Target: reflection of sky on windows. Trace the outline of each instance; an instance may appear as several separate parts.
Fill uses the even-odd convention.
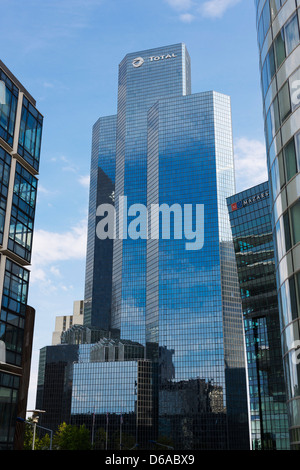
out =
[[[230,406],[230,394],[227,402],[225,382],[226,367],[244,368],[244,353],[239,337],[242,333],[242,319],[233,248],[226,198],[235,193],[230,101],[229,97],[213,92],[183,95],[183,83],[190,89],[182,74],[184,55],[178,50],[181,59],[168,64],[158,60],[153,69],[145,65],[137,70],[131,66],[132,58],[128,55],[120,65],[119,86],[115,198],[118,211],[119,196],[126,196],[128,209],[134,202],[147,206],[149,215],[150,204],[179,204],[182,209],[182,239],[174,240],[173,216],[171,220],[171,238],[163,241],[161,232],[158,240],[115,240],[113,286],[112,327],[120,330],[121,338],[147,345],[147,358],[158,361],[161,371],[160,408],[172,402],[169,397],[178,398],[182,392],[188,396],[197,384],[212,382],[224,392],[223,403]],[[110,384],[109,392],[104,388],[96,399],[102,413],[112,410],[120,412],[120,384],[125,380],[122,390],[132,398],[132,381],[120,376],[115,386],[115,372],[105,362],[96,366],[100,379]],[[204,245],[202,250],[186,250],[186,242],[194,242],[185,238],[183,204],[193,205],[193,231],[197,222],[195,204],[204,205]],[[78,399],[90,400],[90,396],[75,382]],[[109,410],[105,402],[105,394],[112,393]],[[108,173],[109,158],[101,167]],[[112,373],[112,378],[105,380],[104,371]],[[191,410],[183,398],[182,409]],[[134,379],[135,369],[126,373]],[[120,362],[117,368],[121,374],[123,366]],[[134,399],[129,408],[134,411]],[[129,215],[128,224],[133,219]],[[93,380],[88,375],[86,381]]]
[[[171,47],[178,59],[168,61],[146,62],[138,70],[132,67],[132,60],[136,58],[135,55],[128,54],[120,64],[119,75],[119,90],[118,113],[119,123],[125,123],[118,128],[120,144],[117,149],[117,166],[120,170],[117,179],[120,184],[116,185],[116,195],[127,195],[128,206],[134,203],[147,204],[147,115],[150,108],[160,98],[180,95],[185,90],[190,91],[190,83],[185,71],[189,69],[189,58],[184,45],[176,44]],[[114,262],[120,271],[117,275],[122,279],[122,284],[116,292],[116,302],[119,307],[118,312],[113,312],[113,326],[121,329],[121,336],[145,344],[146,296],[146,241],[134,241],[129,239],[123,241],[121,251],[115,257]],[[166,48],[162,48],[147,51],[147,55],[160,54],[166,54]],[[136,309],[131,308],[130,303],[132,298],[136,299]],[[122,137],[125,141],[123,146]]]
[[[137,362],[133,361],[127,361],[125,362],[82,363],[74,364],[72,399],[71,414],[90,413],[103,414],[110,413],[131,413],[135,411],[136,401]]]
[[[18,97],[18,89],[9,79],[1,69],[0,72],[0,137],[4,139],[12,147],[16,114],[16,110]]]
[[[6,88],[5,84],[1,79],[0,82],[0,105],[5,105],[6,103]]]

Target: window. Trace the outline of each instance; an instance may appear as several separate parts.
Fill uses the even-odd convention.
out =
[[[266,57],[262,72],[262,79],[263,83],[264,95],[265,95],[267,91],[273,77],[276,71],[275,60],[274,53],[274,49],[272,45]]]
[[[281,89],[278,94],[279,106],[281,123],[287,118],[291,111],[290,97],[289,92],[289,86],[287,81],[284,86]]]
[[[300,133],[299,133],[295,135],[295,143],[296,149],[297,163],[298,169],[300,172]]]
[[[274,137],[280,126],[279,111],[278,105],[278,101],[277,96],[270,107],[267,117],[267,128],[268,146],[270,146]]]
[[[5,82],[1,80],[0,83],[0,105],[5,105],[6,101],[6,89]]]
[[[283,154],[281,151],[280,154],[278,156],[279,177],[280,183],[280,189],[281,187],[282,189],[286,182],[285,173],[284,163]]]
[[[298,19],[296,15],[287,23],[287,24],[284,29],[285,29],[286,54],[289,55],[296,46],[298,45],[299,41],[299,32]]]
[[[291,310],[292,318],[293,320],[297,319],[298,313],[297,296],[296,289],[296,285],[294,276],[289,279],[289,287],[291,303]]]
[[[271,171],[271,178],[273,191],[274,199],[279,193],[280,189],[278,183],[279,183],[278,172],[278,161],[279,160],[275,159],[272,166]]]
[[[23,101],[19,139],[18,152],[34,169],[38,170],[39,165],[40,153],[42,126],[43,118],[38,112],[24,96]]]
[[[17,88],[4,73],[1,69],[0,72],[0,137],[3,138],[11,147],[13,144],[14,126],[15,124],[16,112],[18,97],[18,90]]]
[[[272,20],[274,19],[278,12],[281,6],[280,0],[270,0],[270,7]]]
[[[299,106],[300,102],[300,69],[298,69],[290,78],[289,80],[291,97],[291,101],[292,111],[293,111]]]
[[[297,202],[297,203],[292,206],[290,210],[291,218],[292,239],[294,245],[300,242],[300,226],[299,222],[300,218],[300,201]]]
[[[289,216],[288,212],[286,212],[283,217],[284,230],[285,238],[285,244],[286,252],[290,250],[291,248],[291,240],[290,229]]]
[[[0,330],[1,339],[3,339],[6,344],[7,350],[7,362],[16,365],[21,365],[21,357],[23,340],[24,320],[26,311],[26,307],[28,288],[29,272],[11,261],[7,259],[5,269],[1,315]]]
[[[263,9],[262,16],[263,28],[264,32],[264,36],[266,35],[268,30],[270,26],[270,14],[269,1],[266,1],[265,5]]]
[[[285,146],[284,151],[285,161],[286,171],[287,181],[289,181],[297,172],[296,154],[295,149],[294,139],[293,139]]]
[[[18,206],[17,199],[18,197],[32,208],[35,208],[36,197],[37,185],[37,179],[33,176],[24,168],[17,162],[16,169],[15,179],[14,186],[14,203]]]
[[[5,219],[5,214],[7,197],[8,191],[10,172],[11,156],[0,147],[0,243],[2,244],[3,240],[3,236]]]
[[[36,197],[37,179],[33,176],[18,163],[17,162],[16,169],[12,206],[9,237],[8,248],[18,255],[30,262],[31,252],[32,238],[34,215]]]
[[[282,63],[285,59],[286,55],[285,53],[284,34],[282,30],[277,36],[275,40],[275,51],[276,65],[278,69]]]
[[[300,306],[300,272],[299,272],[295,275],[297,288],[298,294],[298,302]]]
[[[6,264],[6,270],[5,274],[4,287],[3,291],[4,295],[13,299],[22,304],[26,305],[27,297],[27,292],[29,276],[29,272],[25,269],[17,265],[11,261],[7,259]],[[22,314],[25,315],[25,310]]]

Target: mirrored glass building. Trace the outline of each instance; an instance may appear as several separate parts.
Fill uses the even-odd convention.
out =
[[[1,305],[0,328],[0,341],[5,351],[5,356],[0,365],[0,450],[17,448],[21,441],[16,429],[16,416],[25,418],[34,320],[35,310],[27,305],[29,282],[29,272],[27,268],[31,261],[32,243],[35,213],[39,164],[43,118],[37,109],[35,100],[0,60],[0,301]]]
[[[276,282],[273,238],[272,234],[271,213],[269,191],[269,183],[265,182],[234,195],[227,199],[235,250],[241,295],[244,319],[249,385],[252,450],[286,450],[290,448],[288,426],[285,384],[284,378],[280,334],[279,313]]]
[[[112,266],[113,240],[109,239],[101,240],[97,238],[96,231],[96,216],[97,207],[102,204],[114,204],[115,172],[116,132],[116,116],[102,117],[94,124],[93,128],[90,179],[90,189],[88,221],[88,236],[86,260],[85,292],[84,301],[84,324],[87,326],[91,325],[108,330],[111,325],[111,305],[112,283]]]
[[[299,379],[300,363],[298,350],[299,346],[300,286],[300,188],[299,184],[300,156],[299,144],[300,118],[299,96],[300,70],[300,36],[299,32],[300,4],[299,0],[255,0],[260,69],[268,169],[271,194],[272,222],[275,250],[277,285],[279,300],[282,344],[287,391],[291,444],[293,449],[300,449],[300,410]]]
[[[135,442],[146,448],[153,439],[164,441],[174,448],[197,449],[249,449],[249,424],[242,313],[235,259],[226,198],[235,193],[230,98],[217,92],[191,93],[190,58],[184,43],[168,46],[126,54],[119,67],[117,115],[100,118],[94,126],[92,152],[88,248],[86,278],[85,325],[107,328],[121,341],[113,350],[119,352],[122,343],[136,345],[126,359],[110,355],[111,346],[102,344],[97,355],[94,347],[76,367],[76,388],[73,382],[72,418],[83,416],[87,410],[80,407],[80,394],[89,393],[86,389],[100,390],[93,393],[94,407],[101,415],[105,428],[105,412],[110,422],[123,411],[130,415],[131,436],[135,436]],[[113,214],[114,225],[110,225],[109,212]],[[85,393],[80,383],[86,384]],[[91,364],[95,372],[88,371]],[[102,230],[106,223],[106,235]],[[121,404],[118,396],[124,396]]]

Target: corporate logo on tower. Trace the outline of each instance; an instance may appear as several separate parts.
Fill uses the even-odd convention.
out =
[[[231,205],[231,210],[234,211],[245,207],[250,205],[251,204],[258,202],[261,200],[266,198],[269,197],[269,191],[265,191],[246,199],[242,200],[239,201],[232,204]]]
[[[139,58],[135,58],[132,63],[133,67],[137,68],[143,65],[144,61],[145,60],[141,57],[137,57]]]
[[[174,53],[167,53],[169,54],[164,54],[155,56],[151,56],[146,59],[143,59],[145,58],[139,57],[135,58],[132,62],[133,67],[138,68],[142,66],[145,62],[145,60],[147,60],[149,62],[154,62],[176,58],[178,56]]]

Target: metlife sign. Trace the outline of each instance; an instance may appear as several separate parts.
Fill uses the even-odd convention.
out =
[[[155,56],[151,56],[145,59],[141,57],[139,57],[135,58],[132,62],[132,64],[134,68],[138,68],[142,66],[145,62],[155,62],[163,60],[168,60],[176,58],[178,56],[174,53],[167,53],[169,54],[164,54]]]
[[[241,209],[254,203],[256,203],[265,198],[269,197],[269,191],[265,191],[249,198],[244,199],[235,203],[231,204],[231,207],[232,211],[237,211],[235,210]]]

